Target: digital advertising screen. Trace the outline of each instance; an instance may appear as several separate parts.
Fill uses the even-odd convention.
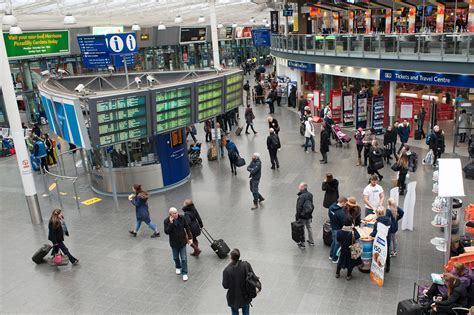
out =
[[[243,104],[243,79],[244,81],[243,73],[238,73],[232,75],[226,76],[225,83],[226,81],[226,95],[225,110],[226,112]]]
[[[188,86],[184,86],[161,89],[155,92],[156,133],[162,133],[191,125],[193,122],[193,91],[192,84]]]
[[[205,27],[183,27],[181,28],[180,29],[180,43],[188,43],[205,42],[206,40],[207,32],[207,28]]]
[[[69,36],[69,31],[65,30],[60,31],[30,32],[25,31],[21,34],[18,35],[5,33],[3,34],[7,53],[9,59],[17,59],[28,58],[36,56],[45,56],[68,55],[70,54]]]
[[[197,113],[198,121],[202,121],[218,115],[222,113],[223,106],[223,82],[222,78],[219,79],[197,83],[197,96],[198,100]]]

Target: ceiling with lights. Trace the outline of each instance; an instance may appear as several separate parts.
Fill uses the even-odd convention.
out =
[[[57,29],[64,28],[64,16],[73,15],[77,23],[72,27],[111,26],[121,25],[130,26],[137,23],[142,27],[157,26],[161,23],[167,26],[182,25],[190,26],[210,24],[208,0],[0,0],[0,16],[11,11],[18,21],[18,25],[24,30],[47,29]],[[268,6],[276,1],[270,0],[215,0],[217,22],[226,25],[236,24],[243,25],[261,24],[264,19],[269,17],[269,13],[272,9]],[[181,16],[182,22],[178,23],[177,17]]]

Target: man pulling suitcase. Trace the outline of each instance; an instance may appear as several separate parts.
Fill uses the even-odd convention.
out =
[[[312,220],[312,215],[314,208],[313,200],[313,196],[307,189],[307,184],[303,182],[299,184],[299,190],[297,202],[296,207],[296,213],[295,217],[296,221],[292,223],[292,228],[293,232],[301,234],[302,232],[302,239],[300,236],[299,240],[295,240],[295,236],[292,237],[297,243],[298,246],[303,249],[305,248],[304,237],[304,227],[306,227],[308,234],[308,241],[309,245],[314,246],[314,242],[311,224]]]

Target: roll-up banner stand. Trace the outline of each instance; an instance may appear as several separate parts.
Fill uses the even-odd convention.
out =
[[[367,128],[367,102],[368,100],[367,95],[358,95],[356,98],[356,128],[360,127],[364,129]]]

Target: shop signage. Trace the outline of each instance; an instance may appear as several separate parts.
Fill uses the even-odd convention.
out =
[[[283,16],[285,17],[289,17],[293,16],[293,10],[291,9],[287,10],[283,10],[282,13],[283,11]]]
[[[380,80],[402,82],[406,83],[425,84],[435,85],[442,86],[461,87],[468,88],[474,88],[474,76],[467,75],[445,74],[436,73],[416,72],[403,71],[389,70],[380,70]]]
[[[372,254],[372,260],[370,272],[370,279],[380,287],[384,284],[384,273],[386,260],[387,256],[388,246],[387,241],[388,227],[383,224],[378,224],[377,229],[377,233],[374,240]]]
[[[253,29],[252,32],[252,38],[253,44],[255,47],[266,46],[270,47],[271,41],[270,30],[268,29]]]
[[[468,32],[474,32],[474,1],[470,1],[469,7],[468,18]]]
[[[274,33],[278,33],[279,31],[279,12],[277,11],[271,11],[270,14],[271,19],[270,23],[271,27],[271,32]]]
[[[313,64],[295,61],[289,60],[287,64],[289,68],[294,69],[303,70],[309,72],[314,72],[316,71],[316,67],[315,64]]]
[[[140,40],[144,41],[148,41],[150,38],[149,34],[141,34],[140,36]]]
[[[12,35],[5,32],[4,37],[7,54],[10,59],[14,59],[29,58],[33,56],[48,56],[69,54],[70,50],[69,45],[69,31],[50,31],[46,32],[24,32],[20,35]]]
[[[182,27],[184,28],[180,28],[180,42],[181,44],[186,43],[192,43],[205,42],[207,37],[207,27]]]

